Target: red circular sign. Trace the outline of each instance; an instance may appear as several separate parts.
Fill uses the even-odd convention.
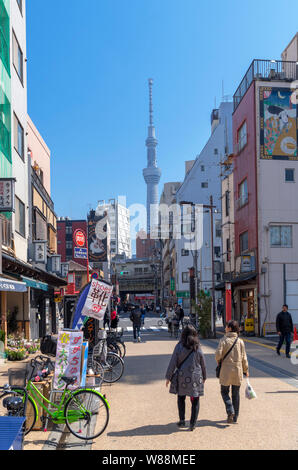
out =
[[[76,230],[75,235],[74,233],[74,238],[75,244],[79,247],[84,247],[86,243],[86,238],[84,232],[83,232],[80,230]]]

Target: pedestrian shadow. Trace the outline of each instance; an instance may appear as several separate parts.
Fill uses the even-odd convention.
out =
[[[298,390],[294,391],[280,391],[264,392],[267,394],[293,394],[298,393]]]
[[[107,436],[114,437],[130,437],[141,436],[168,435],[173,434],[179,432],[188,432],[188,427],[182,428],[178,428],[176,422],[163,425],[149,425],[143,426],[136,428],[122,431],[114,432],[109,432]],[[224,421],[220,421],[202,420],[198,422],[196,427],[215,427],[219,429],[224,429],[230,426]]]

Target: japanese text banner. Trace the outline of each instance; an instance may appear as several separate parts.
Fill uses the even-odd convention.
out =
[[[60,378],[64,376],[69,377],[76,377],[76,381],[72,388],[77,388],[80,384],[81,374],[81,361],[83,337],[83,332],[79,331],[75,332],[65,330],[61,330],[58,336],[56,358],[54,380],[54,390],[63,390],[67,384]]]
[[[89,290],[85,304],[82,310],[82,315],[85,316],[94,318],[98,320],[102,320],[106,311],[113,290],[113,286],[99,280],[93,279]]]

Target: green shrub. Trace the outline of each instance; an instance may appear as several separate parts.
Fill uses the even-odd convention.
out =
[[[10,361],[17,361],[24,360],[27,356],[26,350],[25,349],[7,348],[5,351],[7,359]]]

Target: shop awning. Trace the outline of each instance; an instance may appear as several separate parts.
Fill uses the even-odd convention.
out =
[[[26,286],[36,289],[42,290],[44,291],[48,291],[48,284],[42,282],[29,278],[22,276],[22,280],[25,282]]]
[[[231,283],[234,287],[234,285],[238,285],[250,280],[255,279],[257,275],[258,274],[254,272],[252,273],[245,273],[240,275],[236,277],[231,280],[224,281],[220,283],[215,286],[215,290],[225,290],[225,287],[226,283]]]
[[[8,279],[4,278],[0,278],[0,291],[13,292],[27,292],[27,287],[26,283],[22,282],[15,281]]]

